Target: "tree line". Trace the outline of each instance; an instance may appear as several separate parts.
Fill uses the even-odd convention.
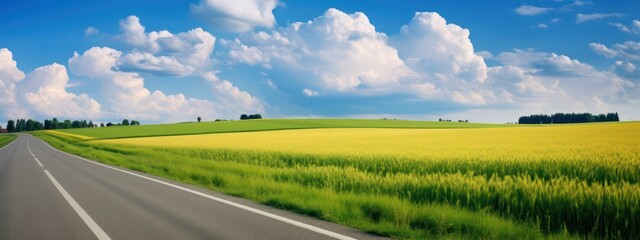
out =
[[[106,125],[106,127],[117,126],[127,126],[132,125],[130,126],[140,125],[140,122],[135,120],[132,120],[130,121],[126,119],[125,119],[121,122],[123,123],[114,123],[116,124],[109,122]],[[104,126],[101,122],[101,126],[99,127],[104,127]]]
[[[246,115],[248,114],[243,114],[240,116],[240,120],[258,119],[262,119],[262,116],[259,114],[254,114]]]
[[[120,123],[114,124],[110,122],[105,125],[104,123],[99,124],[94,124],[91,120],[87,122],[87,120],[73,120],[75,121],[67,120],[60,121],[56,118],[50,119],[45,119],[43,123],[36,120],[28,119],[29,120],[22,119],[12,120],[8,120],[6,128],[7,132],[21,132],[25,131],[48,130],[61,129],[84,128],[90,128],[110,126],[118,126],[122,125],[126,126],[131,125],[140,125],[140,122],[134,120],[128,121],[130,120],[125,119]]]
[[[540,114],[520,117],[518,121],[519,124],[551,124],[574,123],[603,122],[614,122],[620,121],[617,111],[616,113],[599,114],[595,115],[588,113],[560,113],[552,114],[551,116],[543,114]]]
[[[448,119],[439,118],[438,121],[441,122],[452,122],[452,120]],[[463,123],[468,123],[468,120],[457,120],[457,122],[461,123],[465,122]]]
[[[41,122],[35,121],[31,119],[26,120],[24,119],[17,119],[16,121],[13,120],[9,120],[6,129],[9,132],[14,132],[29,131],[40,130],[44,128],[44,126]]]

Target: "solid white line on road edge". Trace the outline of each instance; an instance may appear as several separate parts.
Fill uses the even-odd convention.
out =
[[[44,167],[42,163],[38,160],[39,159],[34,157],[35,160],[40,167]]]
[[[230,201],[193,190],[173,184],[159,180],[135,173],[127,171],[90,160],[71,154],[62,151],[52,147],[52,146],[45,142],[50,148],[59,152],[81,160],[107,168],[138,177],[161,184],[196,195],[212,200],[235,207],[286,223],[305,229],[331,237],[342,240],[354,240],[356,239],[337,233],[333,232],[317,227],[270,213]]]
[[[59,191],[71,206],[96,236],[100,240],[110,240],[110,238],[96,223],[84,210],[71,196],[57,181],[47,170],[44,170],[45,173]]]

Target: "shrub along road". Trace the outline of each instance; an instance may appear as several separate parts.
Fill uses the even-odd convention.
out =
[[[111,239],[324,239],[364,239],[377,237],[338,225],[263,206],[255,203],[163,179],[108,166],[86,160],[55,150],[42,141],[29,135],[20,135],[16,140],[0,150],[0,239]]]

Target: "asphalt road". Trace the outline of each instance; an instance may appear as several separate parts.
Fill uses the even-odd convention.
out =
[[[265,206],[246,200],[140,173],[104,165],[55,150],[44,142],[30,135],[20,135],[18,139],[0,150],[0,239],[232,239],[369,239],[380,238],[353,229]]]

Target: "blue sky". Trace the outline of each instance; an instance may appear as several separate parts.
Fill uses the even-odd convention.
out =
[[[623,120],[640,119],[640,4],[635,1],[577,1],[573,0],[495,1],[479,3],[475,1],[288,1],[264,0],[120,1],[26,1],[0,1],[0,121],[17,118],[62,118],[110,121],[126,118],[151,123],[186,121],[195,119],[236,118],[242,113],[260,113],[267,117],[384,117],[432,120],[440,117],[483,122],[509,122],[524,114],[566,112],[619,112]]]

